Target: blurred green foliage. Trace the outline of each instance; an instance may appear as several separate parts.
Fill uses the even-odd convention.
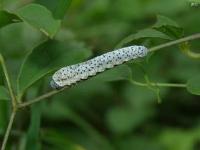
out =
[[[199,59],[193,59],[187,56],[189,48],[198,53],[200,45],[199,40],[190,42],[188,47],[175,46],[166,48],[151,54],[145,59],[135,61],[122,65],[76,85],[55,96],[48,98],[49,100],[33,105],[28,109],[24,109],[17,114],[8,144],[6,149],[34,150],[109,150],[200,150],[200,132],[200,63]],[[24,102],[43,94],[50,90],[49,83],[52,73],[60,67],[80,62],[94,56],[101,54],[117,47],[138,44],[144,45],[150,48],[200,31],[200,7],[192,7],[188,0],[84,0],[2,0],[0,6],[0,52],[5,58],[16,94]],[[11,104],[2,69],[0,67],[0,143],[1,143],[10,116]],[[150,82],[187,83],[187,89],[151,87]],[[147,87],[142,87],[131,84],[131,79],[147,83]],[[162,100],[161,104],[156,103],[158,98]]]

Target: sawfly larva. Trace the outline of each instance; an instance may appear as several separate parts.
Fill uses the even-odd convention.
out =
[[[51,85],[52,88],[59,89],[66,86],[69,86],[81,80],[86,79],[91,76],[95,76],[98,73],[102,72],[107,69],[112,68],[117,65],[119,65],[123,63],[137,58],[146,56],[148,52],[147,48],[143,46],[129,46],[131,47],[127,47],[112,51],[96,57],[87,61],[73,65],[68,66],[60,69],[54,73],[52,78]]]

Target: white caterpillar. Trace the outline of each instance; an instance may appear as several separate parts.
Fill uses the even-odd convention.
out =
[[[147,47],[141,46],[129,46],[131,47],[127,47],[123,48],[110,52],[104,54],[84,62],[62,68],[56,72],[54,74],[52,78],[51,85],[52,88],[59,89],[65,86],[69,86],[83,79],[87,79],[89,76],[93,76],[97,74],[98,73],[102,72],[106,69],[112,68],[116,65],[118,65],[133,59],[135,59],[139,57],[143,57],[147,55],[148,51]]]

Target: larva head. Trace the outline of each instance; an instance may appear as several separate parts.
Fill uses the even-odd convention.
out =
[[[57,84],[55,84],[57,83],[53,80],[50,81],[50,85],[53,89],[57,89],[57,90],[62,88]]]
[[[62,88],[61,83],[61,81],[63,69],[61,67],[61,69],[54,73],[52,77],[52,80],[50,82],[50,86],[54,89],[61,89]]]
[[[56,89],[60,89],[65,86],[69,86],[74,83],[78,80],[79,80],[81,79],[77,79],[76,72],[77,69],[79,69],[79,71],[83,71],[77,66],[81,66],[78,64],[77,65],[73,65],[62,68],[53,74],[51,83],[50,83],[52,88]],[[84,67],[83,70],[84,72]]]

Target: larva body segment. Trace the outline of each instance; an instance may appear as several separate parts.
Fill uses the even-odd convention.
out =
[[[107,69],[114,67],[115,65],[119,65],[123,63],[137,58],[146,56],[148,52],[147,48],[143,46],[129,46],[131,47],[127,47],[112,51],[99,56],[89,60],[82,63],[77,64],[69,66],[62,68],[56,72],[54,74],[52,78],[51,84],[52,88],[56,88],[57,89],[61,88],[65,86],[69,86],[81,80],[86,79],[90,76],[93,76],[100,72],[102,72]]]

